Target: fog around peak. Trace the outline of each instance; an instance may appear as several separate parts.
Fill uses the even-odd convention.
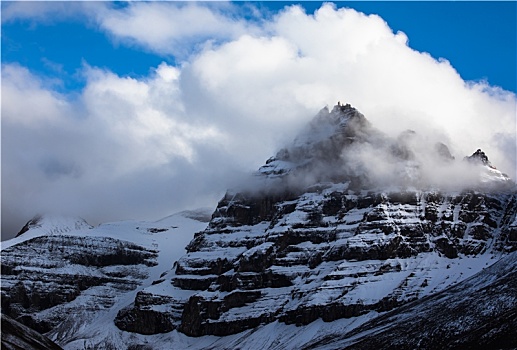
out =
[[[347,183],[350,190],[422,190],[459,191],[476,189],[488,191],[513,189],[516,185],[508,176],[495,168],[480,148],[471,155],[453,156],[448,146],[436,137],[433,133],[421,135],[413,130],[405,130],[394,138],[377,129],[358,111],[348,105],[343,106],[338,104],[330,112],[328,108],[321,110],[293,141],[279,152],[260,169],[260,173],[271,180],[260,185],[255,181],[249,188],[287,188],[287,191],[301,191],[318,183]]]
[[[120,76],[108,69],[85,62],[79,74],[85,78],[84,89],[71,93],[63,92],[57,78],[42,76],[19,63],[2,63],[2,237],[15,234],[36,213],[54,212],[80,216],[92,223],[130,219],[158,219],[180,210],[215,205],[227,189],[235,186],[244,175],[255,171],[270,157],[292,140],[322,107],[341,101],[356,107],[385,138],[358,143],[353,150],[340,155],[349,172],[367,171],[371,181],[379,184],[395,182],[407,176],[408,169],[420,169],[421,175],[414,180],[445,185],[470,181],[461,159],[479,149],[485,151],[494,166],[516,179],[516,95],[482,81],[465,81],[448,61],[413,49],[405,33],[395,33],[382,18],[326,3],[312,14],[305,13],[300,6],[288,6],[274,15],[248,21],[231,10],[233,5],[216,3],[135,2],[119,8],[106,3],[68,3],[65,7],[42,2],[38,7],[12,2],[4,20],[30,19],[36,22],[83,17],[116,42],[149,52],[178,55],[176,64],[162,62],[143,76]],[[391,151],[401,133],[410,128],[416,136],[406,141],[416,160],[396,161]],[[445,144],[456,159],[453,166],[442,167],[432,151],[436,141]],[[191,28],[179,28],[173,24],[198,16],[207,20]],[[164,20],[150,32],[146,29],[153,15]],[[322,166],[319,172],[309,174],[316,179],[326,174]],[[332,176],[340,177],[342,169],[332,169]]]

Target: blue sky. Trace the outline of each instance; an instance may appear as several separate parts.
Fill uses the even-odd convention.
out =
[[[43,211],[82,216],[93,223],[125,219],[157,219],[183,209],[215,205],[222,194],[277,151],[324,106],[338,101],[351,103],[380,129],[393,136],[408,128],[418,131],[423,139],[444,141],[459,160],[482,147],[495,165],[516,179],[515,121],[516,89],[516,2],[339,2],[327,4],[319,2],[188,2],[3,2],[2,14],[2,238],[12,235],[32,216]]]
[[[491,84],[500,86],[511,91],[516,91],[517,73],[517,2],[513,1],[356,1],[352,2],[335,2],[340,6],[346,6],[368,14],[379,14],[395,32],[399,30],[407,34],[409,38],[409,45],[416,50],[428,52],[435,58],[443,57],[450,61],[463,78],[469,80],[487,79]],[[315,10],[319,3],[307,2],[299,2],[310,12]],[[277,6],[282,6],[284,2],[278,2]],[[277,2],[273,2],[268,5],[273,6]]]
[[[491,84],[515,92],[517,77],[516,67],[517,57],[517,1],[497,2],[450,2],[446,1],[430,2],[335,2],[338,7],[350,7],[368,14],[379,14],[395,32],[399,30],[407,34],[410,40],[409,45],[416,50],[428,52],[435,58],[447,58],[465,80],[486,80]],[[17,62],[40,74],[58,77],[64,81],[64,90],[82,88],[84,81],[78,72],[84,63],[99,67],[106,67],[120,75],[140,76],[148,74],[150,67],[154,67],[165,61],[170,64],[175,64],[175,57],[147,51],[139,47],[118,43],[93,24],[89,24],[87,19],[67,18],[38,22],[34,19],[14,19],[2,24],[2,63]],[[320,6],[321,2],[294,2],[272,1],[253,4],[276,12],[289,4],[299,3],[311,14]]]

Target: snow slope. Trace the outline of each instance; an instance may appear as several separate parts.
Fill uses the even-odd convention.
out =
[[[32,221],[36,223],[20,236],[2,243],[1,257],[2,261],[2,313],[11,310],[14,315],[23,318],[41,331],[46,330],[44,323],[38,321],[50,318],[55,326],[46,335],[67,348],[66,344],[80,342],[83,349],[84,341],[100,334],[109,339],[110,334],[122,332],[112,323],[118,311],[132,302],[139,291],[149,286],[165,272],[169,271],[175,261],[185,253],[185,247],[195,233],[206,228],[208,213],[206,209],[198,212],[187,211],[153,222],[128,221],[102,224],[93,228],[81,219],[52,217],[42,217]],[[34,313],[22,308],[10,296],[22,286],[30,298],[41,298],[35,292],[55,291],[54,298],[65,295],[70,300],[63,304],[57,304]],[[136,266],[98,261],[101,257],[111,257],[114,247],[145,252],[144,259]],[[79,287],[81,293],[65,290],[64,286],[70,287],[82,283],[87,285]],[[91,250],[92,259],[76,258],[75,252],[87,256],[87,249]],[[58,245],[71,247],[62,251]],[[31,314],[32,321],[27,320],[27,313]],[[81,244],[86,245],[86,250],[80,250]]]

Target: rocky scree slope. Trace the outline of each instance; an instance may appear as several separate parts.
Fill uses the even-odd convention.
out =
[[[444,168],[457,161],[469,164],[469,173],[478,176],[469,188],[443,191],[430,182],[426,185],[418,155],[407,140],[415,136],[410,130],[396,139],[391,139],[372,127],[363,115],[349,105],[338,105],[331,110],[323,109],[292,144],[267,161],[254,177],[249,187],[229,191],[219,203],[206,230],[197,233],[187,247],[188,253],[175,264],[174,271],[160,283],[170,286],[166,295],[155,292],[156,288],[144,289],[129,306],[118,313],[115,322],[120,329],[141,333],[149,332],[140,326],[143,320],[151,319],[190,336],[216,335],[225,336],[277,321],[287,324],[306,325],[320,318],[327,322],[344,318],[353,318],[373,312],[382,313],[439,292],[468,278],[517,248],[517,199],[513,182],[490,164],[486,155],[480,149],[465,160],[455,161],[445,144],[438,143],[428,151]],[[368,164],[358,162],[356,154],[373,145],[394,163],[398,182],[386,184],[368,172]]]

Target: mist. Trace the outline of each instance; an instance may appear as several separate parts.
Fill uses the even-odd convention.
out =
[[[377,128],[361,113],[349,105],[336,105],[331,111],[327,108],[322,109],[294,140],[288,144],[273,157],[251,177],[245,177],[230,193],[243,193],[249,196],[261,197],[266,196],[283,196],[294,197],[313,188],[324,188],[334,184],[342,184],[341,189],[354,192],[367,191],[426,191],[457,192],[472,190],[489,192],[512,191],[516,188],[513,180],[493,166],[488,157],[480,148],[468,155],[453,156],[444,141],[442,136],[431,131],[421,134],[411,130],[404,131],[394,138]]]
[[[450,191],[481,190],[487,191],[506,190],[514,188],[514,184],[507,175],[500,172],[489,163],[483,164],[482,160],[473,155],[476,150],[467,155],[452,155],[446,144],[427,135],[421,135],[411,131],[406,131],[395,139],[387,138],[353,145],[348,149],[343,150],[343,171],[354,176],[363,178],[363,186],[368,189],[385,190],[389,189]]]

